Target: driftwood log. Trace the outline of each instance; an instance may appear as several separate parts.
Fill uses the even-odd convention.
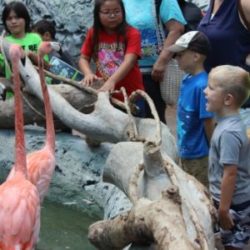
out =
[[[66,126],[74,129],[100,142],[105,141],[115,143],[108,157],[103,175],[104,180],[114,184],[125,193],[133,204],[133,209],[113,219],[97,222],[90,227],[89,234],[90,241],[100,249],[120,249],[131,243],[147,245],[154,244],[156,249],[214,249],[213,224],[213,208],[206,189],[197,181],[186,173],[177,165],[178,161],[175,141],[169,130],[164,124],[160,124],[156,116],[156,120],[136,118],[117,109],[111,103],[108,93],[98,93],[94,102],[85,104],[94,108],[85,114],[73,106],[76,98],[66,100],[61,93],[64,86],[60,85],[57,87],[49,86],[49,91],[53,112]],[[42,96],[38,74],[30,59],[26,58],[25,62],[20,62],[20,71],[27,92],[42,101]],[[88,92],[79,94],[79,100],[87,95],[94,95]],[[3,41],[5,51],[8,59],[8,44]],[[0,114],[0,119],[4,115],[6,111],[2,110]],[[8,108],[11,117],[11,102]],[[128,101],[124,104],[129,109]],[[27,110],[26,115],[32,110]]]
[[[93,96],[84,94],[78,89],[66,84],[59,84],[57,85],[51,85],[50,88],[52,88],[67,100],[72,106],[80,111],[86,113],[93,109],[93,105],[83,105],[85,104],[89,104],[93,103],[97,99]],[[43,108],[42,101],[33,95],[29,94],[24,88],[23,94],[24,102],[24,108],[25,124],[37,124],[43,126],[45,125],[44,112]],[[14,98],[11,98],[4,101],[0,101],[0,128],[3,129],[14,128]],[[60,119],[55,116],[55,124],[57,129],[63,129],[66,127]],[[7,85],[5,80],[1,80],[5,85]]]
[[[122,142],[115,145],[109,154],[103,174],[104,180],[112,183],[122,190],[130,199],[134,206],[132,210],[118,217],[111,220],[105,220],[92,225],[89,231],[89,240],[99,249],[121,249],[130,243],[143,244],[154,243],[156,249],[215,249],[214,242],[213,227],[214,209],[208,195],[206,188],[200,184],[197,180],[180,169],[172,159],[165,154],[160,152],[159,147],[153,144],[125,142]],[[122,154],[125,149],[130,158]]]
[[[135,135],[134,124],[140,132],[140,136],[146,140],[151,141],[155,141],[155,122],[151,119],[142,119],[136,118],[134,122],[131,122],[131,117],[113,106],[110,101],[109,94],[107,93],[101,93],[95,94],[87,88],[85,92],[75,89],[71,94],[72,86],[59,85],[57,86],[49,86],[48,90],[51,97],[51,103],[53,111],[56,117],[60,119],[64,125],[82,133],[95,140],[111,142],[128,141]],[[37,71],[27,56],[24,63],[20,62],[20,73],[25,84],[25,91],[30,94],[28,103],[32,103],[32,100],[30,96],[34,96],[41,101],[43,100],[41,90],[39,77]],[[12,122],[14,117],[13,110],[13,100],[9,100],[1,103],[0,110],[0,128],[9,128],[14,126]],[[161,129],[164,137],[166,137],[162,144],[163,151],[168,153],[170,157],[176,160],[177,158],[175,140],[167,127],[162,124]],[[25,121],[27,125],[30,122],[42,120],[42,116],[40,114],[36,114],[30,109],[30,104],[29,107],[25,109]],[[8,43],[4,42],[6,58],[8,58]],[[84,107],[89,108],[87,112],[83,113]],[[35,106],[36,110],[41,111],[42,109]],[[35,103],[39,106],[39,102],[36,99]],[[65,95],[69,102],[61,95]],[[8,122],[8,126],[4,125]]]

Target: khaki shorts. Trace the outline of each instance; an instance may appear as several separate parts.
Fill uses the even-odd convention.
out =
[[[191,159],[181,159],[181,165],[183,170],[193,176],[204,185],[207,187],[208,187],[208,157],[201,157],[203,158]]]

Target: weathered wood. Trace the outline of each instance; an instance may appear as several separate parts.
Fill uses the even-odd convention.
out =
[[[200,249],[198,242],[191,242],[186,233],[185,222],[184,224],[182,213],[179,205],[180,201],[178,190],[171,186],[167,191],[163,192],[163,197],[161,200],[153,201],[143,198],[139,200],[131,210],[131,211],[121,215],[112,220],[102,221],[91,225],[90,227],[88,236],[91,242],[99,249],[120,249],[132,242],[141,245],[148,245],[153,242],[156,246],[156,249],[161,250],[183,249],[187,250]]]
[[[164,124],[160,124],[159,119],[145,119],[135,118],[115,108],[110,102],[109,93],[98,93],[94,108],[90,113],[85,114],[76,109],[51,86],[48,87],[53,111],[65,125],[99,141],[106,141],[116,143],[109,155],[104,172],[104,179],[116,185],[127,195],[134,204],[134,208],[129,213],[129,220],[121,227],[119,219],[115,219],[111,222],[114,226],[114,230],[110,230],[110,221],[104,221],[90,228],[90,237],[93,243],[106,249],[117,249],[133,242],[140,243],[144,237],[148,243],[156,243],[157,249],[191,249],[214,250],[212,223],[212,214],[211,203],[203,186],[193,178],[182,171],[176,163],[178,159],[175,141],[169,130]],[[28,93],[42,100],[42,96],[39,79],[37,72],[28,58],[24,62],[20,62],[20,71]],[[115,242],[105,239],[111,239],[116,234],[120,235]],[[172,219],[173,213],[179,222],[178,224]],[[168,195],[159,195],[166,189]],[[175,190],[174,195],[170,197],[171,190]],[[143,166],[144,170],[140,172],[139,166]],[[136,224],[141,221],[143,215],[143,223]],[[158,211],[163,207],[163,213]],[[130,238],[134,233],[136,238]],[[124,103],[128,110],[129,105]],[[175,232],[173,237],[171,231]],[[127,230],[132,233],[127,234]],[[105,247],[107,241],[109,245]]]
[[[130,136],[131,126],[130,120],[128,115],[115,108],[110,102],[108,93],[99,93],[97,100],[94,105],[94,111],[88,114],[84,114],[77,110],[58,93],[53,89],[55,88],[51,86],[48,88],[51,99],[51,103],[53,111],[56,117],[60,117],[60,119],[65,125],[100,141],[108,141],[112,142],[125,141],[129,140]],[[26,58],[25,62],[20,64],[20,69],[21,75],[25,83],[25,88],[30,94],[35,96],[42,101],[42,96],[39,77],[37,72],[30,60]],[[141,128],[145,128],[142,133],[146,140],[151,140],[152,136],[152,128],[154,131],[155,124],[148,119],[135,119],[136,125]],[[8,43],[4,42],[7,58],[8,56]],[[172,145],[175,140],[171,140]]]
[[[104,170],[103,176],[104,180],[109,182],[115,185],[123,191],[133,202],[144,197],[149,200],[162,203],[161,192],[167,189],[174,185],[179,191],[181,201],[179,208],[185,223],[186,234],[193,245],[199,239],[201,246],[199,249],[214,249],[213,222],[214,210],[206,188],[191,176],[187,174],[164,152],[160,152],[158,146],[149,145],[140,143],[122,142],[114,145],[108,157]],[[136,187],[133,187],[135,181],[130,182],[136,170],[139,165],[144,165],[144,169],[138,176]],[[89,234],[92,234],[92,230],[99,230],[92,227]],[[167,249],[178,249],[177,245],[172,248],[164,248]],[[170,228],[175,228],[174,222]],[[133,191],[129,192],[132,184]],[[171,219],[171,210],[168,215]],[[181,234],[175,237],[182,237]],[[132,193],[137,198],[132,197]],[[165,224],[168,229],[169,225]]]
[[[62,96],[76,109],[83,113],[88,113],[92,111],[94,107],[94,102],[96,101],[96,97],[92,95],[87,94],[78,89],[68,85],[64,84],[57,85],[51,85],[50,88],[52,88]],[[35,123],[44,126],[45,122],[44,117],[44,111],[42,102],[34,96],[24,91],[23,97],[24,99],[24,114],[25,124],[33,124]],[[4,101],[0,101],[0,128],[3,129],[14,128],[14,98],[11,98]],[[66,128],[63,122],[58,119],[60,118],[55,117],[55,124],[57,129]]]
[[[93,148],[89,148],[85,141],[78,136],[71,135],[70,133],[63,133],[61,132],[56,134],[56,166],[50,187],[48,195],[45,199],[70,206],[77,209],[99,217],[102,216],[102,209],[99,208],[105,205],[103,204],[97,207],[96,203],[104,197],[94,197],[95,187],[96,185],[101,186],[98,190],[99,194],[105,195],[109,192],[109,188],[105,188],[100,184],[100,173],[101,173],[106,159],[113,145],[109,143],[102,143],[99,147]],[[8,130],[0,129],[0,183],[6,178],[14,161],[14,152],[15,134],[13,130]],[[26,126],[25,130],[26,148],[27,152],[31,152],[40,149],[44,143],[45,135],[45,131],[43,128],[35,126]]]

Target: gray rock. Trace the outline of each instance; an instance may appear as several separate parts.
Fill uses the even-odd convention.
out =
[[[70,51],[70,53],[75,59],[77,62],[80,52],[80,48],[85,37],[87,29],[92,26],[93,21],[92,14],[94,0],[81,0],[83,1],[75,0],[68,1],[64,0],[42,0],[38,1],[28,0],[22,0],[23,3],[25,3],[28,9],[33,23],[41,19],[45,18],[49,20],[54,20],[56,23],[56,28],[57,32],[56,39],[62,43],[63,49]],[[1,14],[5,3],[12,2],[8,0],[0,0],[0,12]],[[0,23],[1,28],[3,28],[2,23]]]
[[[91,148],[85,143],[85,140],[77,136],[65,133],[56,133],[56,166],[55,170],[47,197],[47,199],[61,203],[66,205],[70,205],[85,212],[91,213],[102,217],[103,209],[97,195],[94,194],[96,184],[100,182],[102,170],[108,155],[113,145],[109,143],[102,143],[99,147]],[[7,176],[10,169],[14,162],[14,148],[15,140],[14,131],[10,130],[0,130],[0,173],[1,183]],[[26,126],[25,131],[27,152],[33,151],[42,147],[44,143],[44,129],[32,126]],[[99,188],[103,194],[111,190],[104,188],[105,184],[104,183],[103,188]],[[88,192],[90,191],[92,187],[93,192]],[[102,195],[99,199],[102,200]]]

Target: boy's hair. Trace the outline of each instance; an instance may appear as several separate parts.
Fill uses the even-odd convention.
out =
[[[25,20],[25,32],[29,32],[30,30],[30,23],[31,21],[29,13],[26,7],[22,2],[15,1],[11,2],[5,6],[2,15],[2,22],[6,30],[9,34],[10,32],[6,24],[7,19],[10,14],[11,11],[13,11],[16,13],[17,17],[22,18]]]
[[[97,0],[95,1],[94,12],[94,21],[93,26],[94,32],[93,41],[94,53],[94,57],[95,57],[97,52],[98,46],[98,37],[99,31],[103,29],[103,27],[100,20],[100,11],[101,7],[105,1],[109,1],[107,0]],[[127,24],[125,16],[126,16],[125,9],[124,5],[122,0],[113,0],[118,2],[121,8],[123,17],[122,23],[117,27],[117,43],[118,43],[120,35],[121,36],[125,37]]]
[[[38,33],[42,36],[47,32],[49,32],[51,36],[52,40],[55,40],[56,32],[55,23],[54,21],[50,21],[43,19],[45,20],[41,20],[37,22],[32,26],[32,30]]]
[[[215,80],[217,85],[221,87],[224,91],[226,93],[230,93],[234,98],[237,106],[239,107],[248,99],[250,92],[250,77],[249,72],[246,71],[240,67],[236,66],[226,65],[221,65],[223,66],[218,66],[212,69],[209,75],[209,77],[214,79]]]

